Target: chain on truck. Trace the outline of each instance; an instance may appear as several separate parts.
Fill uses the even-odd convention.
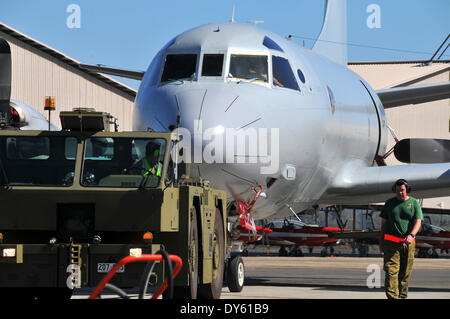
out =
[[[0,201],[1,205],[0,224],[0,295],[10,295],[12,291],[40,297],[70,297],[74,287],[96,287],[109,271],[125,256],[142,256],[164,250],[181,258],[183,266],[173,282],[173,295],[182,298],[220,298],[224,276],[231,291],[241,291],[243,284],[243,266],[241,258],[231,258],[227,226],[227,192],[211,188],[206,180],[189,178],[189,164],[177,164],[170,154],[177,154],[178,136],[174,133],[142,132],[109,132],[109,114],[75,108],[73,112],[60,112],[62,131],[44,131],[0,130]],[[136,287],[144,281],[144,287],[158,287],[168,275],[166,262],[158,261],[146,273],[147,263],[131,263],[119,268],[110,283],[118,288]]]

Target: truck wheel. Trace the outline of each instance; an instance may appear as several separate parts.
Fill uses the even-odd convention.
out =
[[[244,286],[245,273],[245,269],[243,261],[241,257],[242,256],[234,256],[229,263],[227,271],[227,282],[230,292],[241,292]]]
[[[219,299],[221,295],[222,286],[223,286],[224,262],[224,231],[223,220],[219,209],[216,208],[215,216],[214,231],[212,242],[212,279],[211,283],[205,284],[200,285],[198,291],[199,297],[203,298],[212,299]]]
[[[197,216],[195,207],[192,207],[190,217],[189,243],[188,250],[188,262],[186,266],[188,266],[189,286],[182,286],[184,287],[176,286],[174,288],[174,299],[197,299],[198,279],[198,259],[199,255],[198,240],[198,235]]]

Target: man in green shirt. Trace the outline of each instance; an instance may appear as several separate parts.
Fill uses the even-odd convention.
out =
[[[403,299],[407,298],[408,288],[408,280],[412,269],[415,249],[415,237],[419,230],[423,219],[423,214],[419,202],[414,198],[407,195],[411,189],[407,181],[403,179],[398,179],[391,189],[396,193],[396,197],[387,200],[380,215],[382,222],[380,232],[380,250],[384,255],[385,285],[385,290],[386,296],[390,299]]]

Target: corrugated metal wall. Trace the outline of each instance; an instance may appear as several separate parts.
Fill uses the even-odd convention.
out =
[[[29,45],[7,34],[0,32],[0,36],[8,41],[11,48],[12,70],[12,77],[11,98],[21,101],[30,105],[47,117],[49,112],[44,111],[44,103],[46,95],[55,97],[56,111],[51,114],[51,121],[60,128],[59,112],[71,110],[75,107],[89,107],[94,108],[98,111],[105,111],[119,119],[119,131],[130,131],[132,127],[132,113],[134,97],[61,61],[56,58]]]
[[[420,104],[403,106],[386,110],[386,114],[389,124],[394,130],[399,139],[408,138],[431,138],[450,139],[449,123],[450,115],[450,99],[436,101]],[[441,208],[450,209],[450,197],[423,199],[423,206],[430,208]],[[422,81],[413,84],[415,85],[449,81],[449,73],[448,71]],[[396,165],[400,164],[392,155],[387,162],[388,165]],[[394,145],[394,139],[390,138],[389,148]]]
[[[433,138],[450,139],[450,99],[447,99],[420,104],[401,106],[385,110],[389,126],[392,128],[399,139],[410,138]],[[350,69],[357,73],[376,89],[391,87],[387,83],[401,82],[406,80],[413,81],[412,85],[428,84],[432,83],[445,82],[450,80],[450,73],[446,65],[436,63],[428,67],[423,67],[415,65],[395,64],[389,64],[349,65]],[[423,199],[423,207],[432,208],[439,208],[450,209],[450,197]],[[388,165],[403,165],[392,155],[385,160]],[[395,142],[392,136],[389,133],[389,139],[388,150],[393,147]],[[415,77],[425,78],[414,82]],[[444,70],[440,73],[432,75],[435,71]],[[429,74],[429,76],[420,76],[425,74]]]

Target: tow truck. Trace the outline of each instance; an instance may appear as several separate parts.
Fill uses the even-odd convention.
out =
[[[31,294],[33,298],[70,298],[73,288],[96,287],[109,271],[123,258],[129,256],[143,256],[164,250],[181,258],[183,265],[173,284],[173,293],[175,298],[220,298],[224,277],[233,291],[241,291],[243,284],[243,261],[231,254],[227,225],[227,195],[225,191],[212,188],[206,180],[189,178],[189,164],[177,163],[176,157],[179,138],[174,132],[109,132],[108,114],[91,110],[75,109],[60,113],[62,131],[42,131],[0,130],[0,294],[8,297],[15,291],[22,296]],[[110,282],[117,288],[137,287],[141,281],[146,265],[142,263],[133,263],[120,267]],[[158,147],[159,174],[150,173],[144,174],[133,172],[130,168],[144,156],[149,143]],[[145,281],[145,286],[159,287],[167,276],[165,262],[160,261],[155,264]]]

